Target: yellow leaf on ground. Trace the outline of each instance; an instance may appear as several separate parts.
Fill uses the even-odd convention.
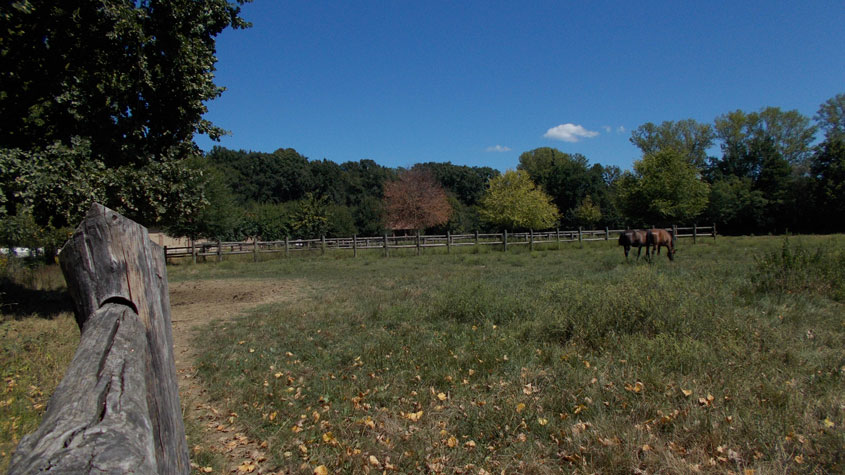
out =
[[[205,473],[209,473],[213,472],[213,467],[209,466],[208,466],[201,468],[201,471]]]
[[[548,424],[548,420],[545,418],[538,418],[537,420],[540,425],[543,426],[544,426]]]
[[[691,393],[693,392],[692,390],[682,389],[681,390],[682,394],[686,397],[688,397],[693,394]]]
[[[317,467],[316,467],[313,472],[314,475],[328,475],[328,470],[326,466],[325,465],[321,465]]]
[[[523,403],[518,403],[516,406],[516,410],[518,413],[521,412],[525,409],[526,405]]]
[[[441,392],[437,394],[437,396],[438,400],[443,401],[445,401],[447,398],[446,394],[442,392]]]
[[[419,421],[423,414],[423,410],[419,410],[421,411],[410,413],[402,413],[403,416],[409,420],[413,422],[415,422]]]
[[[370,455],[368,459],[370,464],[374,466],[379,466],[380,464],[379,460],[373,455]]]
[[[824,426],[827,428],[833,428],[835,425],[835,423],[828,418],[824,418],[826,419],[823,421]]]
[[[447,446],[451,448],[454,448],[457,444],[457,440],[454,436],[450,436],[447,441]]]
[[[254,464],[249,461],[244,461],[237,469],[239,473],[250,473],[254,471],[256,467]]]

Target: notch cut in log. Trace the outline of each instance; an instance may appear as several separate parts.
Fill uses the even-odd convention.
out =
[[[175,371],[166,270],[161,248],[150,241],[146,228],[96,203],[60,253],[60,263],[75,306],[76,321],[82,332],[79,346],[68,371],[51,398],[44,419],[36,431],[22,439],[11,461],[9,473],[137,473],[188,474],[190,468]]]

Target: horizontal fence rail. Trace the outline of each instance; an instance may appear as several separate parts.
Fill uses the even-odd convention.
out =
[[[506,251],[509,246],[527,246],[532,249],[538,244],[593,241],[606,241],[616,238],[626,230],[605,228],[597,230],[559,230],[533,231],[517,233],[486,233],[430,235],[384,235],[380,236],[306,239],[288,239],[273,241],[258,241],[233,242],[217,241],[195,242],[190,246],[164,247],[165,258],[170,259],[191,257],[194,263],[200,258],[212,257],[218,261],[222,261],[224,256],[252,254],[255,261],[262,254],[282,253],[286,256],[307,251],[324,254],[328,251],[351,251],[355,257],[360,250],[380,250],[385,256],[389,256],[391,250],[412,249],[419,255],[424,248],[446,248],[449,253],[453,247],[480,246],[497,246]],[[715,224],[708,226],[670,227],[665,229],[673,234],[675,238],[692,238],[695,244],[700,237],[716,237],[717,233]]]

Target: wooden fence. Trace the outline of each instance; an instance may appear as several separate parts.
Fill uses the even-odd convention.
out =
[[[134,473],[189,474],[189,458],[179,399],[173,352],[168,286],[162,248],[150,241],[145,228],[96,203],[60,253],[60,263],[74,302],[77,322],[82,332],[78,349],[63,379],[50,399],[45,416],[37,430],[22,439],[12,458],[8,473]]]
[[[254,260],[258,260],[258,255],[270,253],[283,253],[285,257],[297,252],[310,251],[324,254],[328,251],[346,251],[357,257],[359,251],[370,250],[378,250],[388,257],[391,250],[406,249],[416,250],[418,256],[425,248],[445,248],[449,253],[454,248],[469,246],[491,246],[506,251],[511,246],[528,246],[532,251],[535,245],[541,244],[609,240],[616,237],[625,230],[605,228],[601,230],[557,230],[537,232],[509,233],[488,233],[429,235],[387,235],[372,237],[363,237],[304,239],[273,241],[226,242],[220,241],[194,242],[191,246],[171,247],[164,247],[164,253],[167,259],[190,257],[196,264],[198,258],[206,259],[210,257],[222,262],[224,256],[252,254]],[[667,229],[677,238],[692,238],[694,244],[701,237],[716,237],[716,225],[707,226],[672,227]]]

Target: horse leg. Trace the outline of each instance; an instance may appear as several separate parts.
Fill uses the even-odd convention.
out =
[[[628,259],[630,249],[630,246],[624,246],[624,253],[626,258],[626,262]]]
[[[639,260],[641,254],[642,248],[642,246],[638,246],[638,250],[637,261]]]

